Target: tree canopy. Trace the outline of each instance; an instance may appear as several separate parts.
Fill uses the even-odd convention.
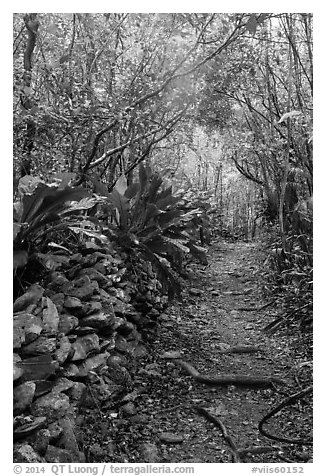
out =
[[[220,229],[230,228],[247,236],[255,234],[257,220],[277,221],[284,252],[291,250],[287,236],[291,232],[298,236],[305,253],[311,253],[311,239],[301,235],[311,232],[310,214],[312,195],[312,111],[313,85],[312,14],[306,13],[224,13],[72,13],[14,14],[14,170],[17,177],[33,174],[47,180],[59,173],[68,174],[74,185],[102,183],[110,193],[120,177],[125,177],[129,185],[133,183],[133,173],[142,162],[148,164],[181,189],[191,188],[203,193],[217,210]]]

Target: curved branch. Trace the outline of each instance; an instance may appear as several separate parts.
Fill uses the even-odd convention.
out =
[[[141,134],[129,140],[123,144],[107,151],[100,157],[89,165],[88,168],[92,168],[97,166],[101,164],[105,160],[118,152],[122,151],[127,147],[136,142],[140,140],[145,139],[162,131],[168,129],[172,128],[185,112],[185,109],[184,109],[173,118],[169,120],[163,125],[156,128],[144,134]],[[118,120],[114,120],[112,124],[116,121]]]
[[[237,161],[234,157],[233,155],[231,158],[235,165],[238,171],[249,180],[250,180],[260,185],[265,186],[265,182],[252,175],[249,171],[244,169]]]
[[[107,132],[113,129],[114,126],[118,123],[118,119],[114,119],[109,125],[97,133],[94,140],[92,150],[82,170],[82,175],[86,174],[87,170],[90,168],[91,164],[92,161],[95,156],[101,137]]]
[[[245,100],[241,99],[238,97],[227,93],[221,90],[214,89],[214,92],[218,93],[230,98],[231,99],[238,102],[238,103],[246,105],[251,112],[255,112],[257,114],[275,128],[280,135],[283,139],[286,139],[286,137],[278,127],[276,123],[275,125],[271,120],[258,110],[250,103],[250,104]]]

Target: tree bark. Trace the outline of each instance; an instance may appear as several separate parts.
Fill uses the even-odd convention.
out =
[[[290,166],[290,155],[291,133],[291,119],[289,116],[287,119],[287,145],[285,155],[285,160],[283,176],[281,184],[281,188],[279,206],[279,218],[280,232],[282,243],[282,248],[285,253],[287,250],[287,246],[285,224],[284,210],[285,200],[285,196],[287,185]],[[290,40],[288,53],[289,57],[289,64],[288,87],[288,105],[287,108],[289,113],[291,109],[292,78],[292,67],[293,63],[291,47],[292,27],[292,20],[291,15],[286,19],[288,19],[289,29],[289,40]]]
[[[36,42],[37,32],[39,25],[36,12],[24,15],[24,21],[27,32],[27,41],[24,53],[24,58],[23,91],[20,98],[23,109],[27,112],[30,112],[34,104],[31,98],[31,90],[30,92],[32,75],[32,57]],[[36,130],[35,121],[29,116],[26,121],[26,126],[25,135],[23,143],[23,150],[20,173],[21,177],[31,174],[32,162],[31,154],[34,146],[34,141]]]

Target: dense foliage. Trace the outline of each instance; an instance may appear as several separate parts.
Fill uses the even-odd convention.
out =
[[[250,239],[260,235],[265,226],[271,229],[268,264],[275,277],[273,286],[291,296],[284,301],[307,322],[311,315],[312,248],[312,105],[313,90],[312,14],[199,14],[193,13],[107,14],[14,14],[14,185],[18,188],[15,203],[14,248],[16,273],[28,263],[29,257],[48,252],[47,245],[65,246],[63,235],[71,245],[86,238],[107,242],[113,240],[154,263],[171,288],[176,289],[174,272],[181,272],[185,256],[192,254],[205,263],[202,247],[211,235]]]

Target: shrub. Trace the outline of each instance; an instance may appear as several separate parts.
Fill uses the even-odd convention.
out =
[[[31,186],[22,187],[21,199],[15,202],[14,207],[13,240],[13,265],[15,270],[26,265],[31,254],[36,250],[40,249],[44,243],[45,235],[53,232],[53,226],[58,225],[62,228],[67,226],[67,221],[62,220],[62,212],[69,210],[68,202],[77,201],[89,196],[89,192],[82,188],[72,188],[68,186],[61,188],[60,185],[54,186],[50,186],[33,178],[30,182]],[[87,208],[87,204],[80,208],[74,206],[72,210],[78,210]]]
[[[165,187],[162,178],[149,167],[145,167],[140,163],[139,170],[139,182],[128,186],[124,176],[120,177],[112,192],[108,193],[103,186],[96,181],[93,181],[96,191],[102,195],[102,217],[107,219],[107,231],[110,237],[130,253],[138,253],[153,264],[163,285],[172,293],[180,289],[179,283],[176,273],[181,273],[184,257],[190,254],[200,260],[202,264],[207,264],[205,250],[196,244],[197,226],[194,217],[199,217],[202,212],[196,207],[185,209],[182,194],[173,195],[171,186]]]

